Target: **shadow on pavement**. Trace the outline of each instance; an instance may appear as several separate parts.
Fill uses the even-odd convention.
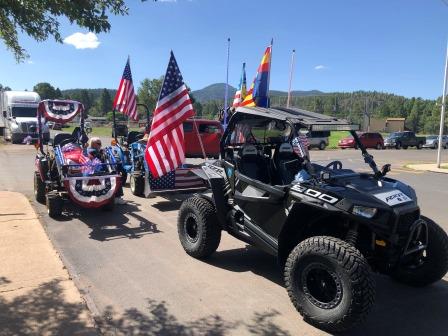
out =
[[[64,294],[59,281],[54,280],[49,282],[44,283],[38,287],[30,290],[21,295],[8,300],[0,296],[0,335],[4,336],[17,335],[97,335],[96,329],[89,325],[88,326],[84,315],[88,309],[81,304],[67,302],[64,298]]]
[[[414,288],[398,283],[385,275],[375,275],[376,287],[376,301],[371,312],[368,316],[366,321],[351,331],[346,335],[361,335],[366,336],[373,335],[391,335],[398,336],[421,335],[444,336],[448,334],[448,281],[442,280],[425,288]],[[218,251],[205,261],[210,265],[234,272],[251,272],[263,277],[280,286],[284,286],[282,273],[277,263],[276,258],[250,246],[238,249]],[[298,314],[297,318],[302,319]]]
[[[270,255],[254,247],[248,245],[244,248],[240,248],[215,252],[210,258],[204,260],[204,262],[216,267],[239,273],[244,272],[251,272],[267,279],[280,286],[284,285],[280,268],[278,266],[276,257]]]
[[[162,231],[158,230],[157,225],[138,214],[139,208],[133,202],[129,202],[125,205],[116,205],[113,211],[104,211],[100,209],[82,209],[72,204],[68,204],[63,218],[76,218],[84,223],[91,229],[90,238],[101,242],[124,238],[133,239],[137,239],[149,234],[161,233]],[[135,224],[130,223],[131,218],[136,219]]]
[[[154,204],[151,206],[162,212],[179,210],[180,207],[183,201],[181,200],[163,200],[165,201],[161,201]]]
[[[273,310],[261,313],[255,313],[252,319],[248,322],[238,321],[227,321],[218,315],[210,315],[193,321],[185,322],[179,321],[174,315],[170,313],[166,303],[152,300],[148,300],[148,306],[147,311],[143,312],[137,309],[127,309],[121,316],[110,307],[106,308],[101,318],[97,319],[97,323],[101,330],[104,334],[123,335],[167,335],[185,336],[208,335],[227,335],[230,331],[238,329],[238,333],[242,334],[261,335],[273,335],[286,336],[290,334],[279,326],[273,320],[279,313]]]

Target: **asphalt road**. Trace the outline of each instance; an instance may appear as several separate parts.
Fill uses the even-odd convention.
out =
[[[69,206],[62,219],[55,221],[46,216],[45,207],[34,202],[32,194],[35,149],[31,146],[19,145],[0,145],[0,190],[16,190],[28,196],[39,214],[49,236],[94,313],[98,316],[104,330],[114,334],[201,335],[320,335],[325,333],[305,323],[290,302],[283,285],[282,276],[274,258],[224,234],[218,252],[206,262],[187,257],[178,242],[176,226],[177,212],[183,197],[168,200],[160,197],[148,199],[134,197],[126,187],[125,198],[130,203],[117,207],[113,213],[83,210]],[[377,286],[376,304],[366,323],[352,331],[351,335],[446,335],[448,328],[448,278],[428,288],[414,289],[395,283],[385,276],[376,276]],[[434,161],[436,152],[431,150],[373,151],[379,165],[392,162],[391,176],[412,185],[417,191],[423,213],[437,221],[448,231],[448,217],[445,212],[448,205],[448,175],[410,171],[402,167],[407,163]],[[348,167],[367,169],[357,150],[312,152],[313,160],[324,162],[339,159]],[[448,150],[444,155],[448,158]]]

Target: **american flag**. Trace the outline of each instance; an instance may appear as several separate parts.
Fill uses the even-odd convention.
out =
[[[133,85],[131,72],[130,67],[129,58],[128,58],[118,90],[114,99],[113,105],[113,109],[119,111],[128,116],[134,120],[138,120],[138,117],[136,101],[136,97]]]
[[[295,137],[292,141],[291,143],[293,147],[294,152],[299,156],[303,158],[306,156],[309,156],[308,148],[310,144],[310,143],[306,135],[300,135],[299,137]]]
[[[203,179],[202,179],[190,171],[192,170],[188,168],[178,168],[170,172],[159,178],[154,178],[150,176],[150,187],[152,191],[163,190],[185,189],[192,188],[199,188],[205,186]]]
[[[171,52],[169,63],[152,121],[150,135],[146,149],[145,158],[152,175],[156,178],[160,177],[174,170],[185,161],[185,156],[184,133],[182,123],[188,118],[194,116],[194,110],[189,95],[173,53]]]

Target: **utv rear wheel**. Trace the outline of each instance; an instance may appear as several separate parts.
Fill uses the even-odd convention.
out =
[[[214,205],[205,199],[195,196],[184,201],[179,211],[178,224],[178,233],[180,241],[186,253],[195,258],[206,258],[215,252],[219,245],[221,237],[221,229],[219,226]]]
[[[52,218],[56,218],[60,216],[61,216],[63,208],[63,201],[62,197],[58,194],[52,193],[48,193],[46,196],[46,201],[47,211],[48,215]]]
[[[132,194],[136,196],[140,196],[143,194],[144,190],[144,178],[141,176],[131,175],[130,178],[130,187]]]
[[[412,286],[421,287],[431,284],[443,278],[448,270],[448,237],[446,232],[436,223],[430,219],[425,217],[421,217],[427,222],[428,228],[428,245],[427,249],[413,259],[413,261],[403,265],[391,275],[395,280]]]
[[[316,236],[305,240],[296,246],[290,254],[287,260],[284,273],[286,287],[290,298],[296,308],[306,321],[322,329],[332,332],[341,332],[347,330],[365,318],[373,304],[375,293],[374,283],[369,265],[361,253],[353,246],[339,239],[326,236]]]
[[[34,192],[36,201],[42,204],[45,204],[46,200],[46,194],[45,196],[46,188],[45,184],[42,180],[39,173],[35,171],[34,176]]]

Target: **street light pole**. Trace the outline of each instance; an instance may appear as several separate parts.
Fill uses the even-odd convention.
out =
[[[437,168],[440,168],[441,164],[441,157],[442,141],[444,128],[445,120],[445,108],[446,94],[446,90],[448,71],[448,44],[447,46],[447,50],[445,66],[445,72],[443,88],[442,100],[441,115],[440,123],[439,138],[438,144],[437,163]]]

